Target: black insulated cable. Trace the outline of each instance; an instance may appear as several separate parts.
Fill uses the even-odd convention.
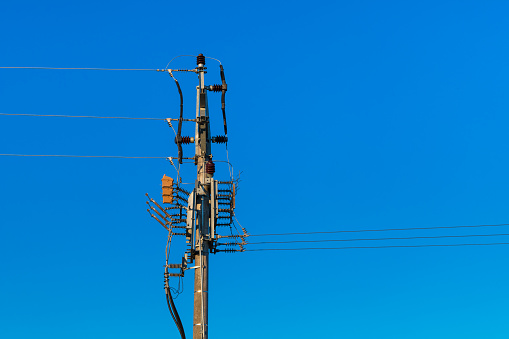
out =
[[[224,128],[225,136],[227,136],[227,125],[225,109],[225,96],[227,89],[227,85],[225,79],[224,70],[222,64],[220,64],[220,72],[222,83],[222,90],[221,101],[223,117]]]
[[[169,276],[168,267],[166,267],[165,270],[165,289],[167,305],[171,315],[178,329],[182,339],[186,339],[184,329],[180,318],[175,306],[169,285]]]
[[[178,122],[178,126],[177,135],[175,141],[177,145],[178,149],[178,160],[181,165],[182,163],[183,154],[182,147],[182,139],[181,134],[182,130],[183,112],[183,95],[178,81],[173,75],[170,71],[169,74],[174,80],[178,90],[180,98],[180,114]]]

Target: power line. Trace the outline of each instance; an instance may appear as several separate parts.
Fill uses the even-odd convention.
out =
[[[287,233],[265,234],[250,234],[249,237],[262,236],[275,236],[296,235],[319,234],[325,234],[348,233],[371,232],[399,231],[418,230],[441,229],[469,228],[490,227],[496,227],[509,226],[509,224],[489,224],[487,225],[470,225],[448,226],[424,227],[404,228],[378,229],[351,230],[329,231],[306,232],[292,233]]]
[[[39,155],[17,154],[0,154],[0,156],[8,156],[29,157],[63,157],[84,158],[113,158],[134,159],[167,159],[170,157],[148,157],[126,156],[107,156],[85,155]]]
[[[28,66],[30,67],[22,66],[0,66],[0,69],[32,69],[53,70],[90,70],[111,71],[167,71],[164,69],[127,69],[107,68],[75,68],[53,67],[34,67]]]
[[[353,239],[337,239],[315,240],[287,241],[273,242],[257,242],[253,243],[249,242],[248,245],[263,244],[275,244],[298,243],[309,243],[332,242],[337,242],[360,241],[372,241],[395,240],[399,240],[422,239],[430,239],[453,238],[480,237],[505,236],[509,236],[509,234],[480,234],[476,235],[455,235],[433,236],[426,236],[404,237],[375,238]]]
[[[146,120],[161,120],[165,121],[168,119],[158,118],[136,117],[115,117],[93,116],[85,116],[63,115],[51,115],[33,114],[29,114],[7,113],[0,113],[0,115],[9,116],[20,116],[41,117],[56,117],[77,118],[86,118],[107,119],[113,119]],[[173,120],[179,120],[177,119],[170,119]]]
[[[414,245],[398,245],[376,246],[366,246],[344,247],[320,248],[295,248],[283,249],[279,248],[267,249],[257,249],[245,250],[246,252],[249,251],[288,251],[311,250],[332,250],[355,249],[369,249],[392,248],[407,248],[430,247],[449,247],[472,246],[482,246],[505,245],[509,245],[509,243],[472,243],[468,244],[436,244]]]

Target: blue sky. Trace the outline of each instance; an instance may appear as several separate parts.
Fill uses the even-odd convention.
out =
[[[237,200],[237,217],[252,234],[509,223],[508,142],[509,37],[508,5],[501,1],[477,2],[473,1],[241,2],[104,2],[20,1],[0,4],[0,66],[96,67],[115,68],[163,68],[176,55],[201,53],[222,60],[228,81],[227,108],[230,159],[242,180]],[[144,194],[159,195],[161,175],[176,175],[168,162],[160,160],[0,157],[0,338],[136,338],[179,337],[165,304],[162,271],[166,233],[147,215]],[[508,338],[508,246],[478,246],[241,253],[211,256],[210,287],[210,338],[319,338]],[[0,69],[0,112],[169,118],[178,115],[178,95],[168,74],[152,72],[110,72]],[[74,119],[0,116],[0,153],[150,156],[176,156],[172,131],[161,121]],[[387,232],[387,237],[509,233],[509,228],[487,229]],[[509,242],[509,235],[491,238],[376,241],[380,245]],[[185,292],[176,300],[188,337],[192,336],[192,273],[185,276]],[[196,77],[184,73],[178,77],[184,90],[186,117],[194,114]],[[222,130],[218,97],[209,98],[214,135]],[[263,240],[309,240],[347,237],[324,235],[312,237],[283,237]],[[217,66],[209,61],[208,83],[220,82]],[[173,68],[194,68],[193,58],[178,58]],[[196,170],[189,166],[182,174],[191,181]],[[216,176],[227,177],[227,169],[218,164]],[[216,159],[224,159],[224,147],[215,147]],[[357,246],[374,245],[366,240]]]

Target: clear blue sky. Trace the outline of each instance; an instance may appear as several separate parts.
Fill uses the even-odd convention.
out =
[[[250,233],[297,232],[509,223],[508,137],[509,41],[508,5],[502,1],[387,1],[239,2],[13,1],[0,4],[0,66],[163,68],[176,55],[202,53],[222,60],[229,87],[227,98],[230,160],[242,175],[236,214]],[[146,212],[144,193],[159,194],[162,174],[175,175],[170,163],[160,160],[39,158],[0,158],[0,338],[178,338],[164,299],[162,270],[166,233]],[[211,256],[210,278],[210,338],[435,338],[509,338],[508,246],[475,247],[337,250],[333,251],[251,252]],[[115,72],[0,70],[0,112],[177,118],[179,97],[168,74],[152,72]],[[153,156],[176,156],[172,132],[164,122],[0,116],[0,153]],[[189,338],[192,326],[192,276],[185,277],[185,292],[176,302]],[[471,230],[384,232],[391,237],[494,233],[509,233],[509,228]],[[380,245],[509,242],[508,235],[492,239],[447,239],[375,242]],[[194,115],[195,75],[181,75],[187,117]],[[216,134],[222,130],[217,96],[210,101]],[[209,83],[219,83],[218,69],[209,62]],[[173,67],[194,67],[194,60],[180,58]],[[223,148],[217,148],[217,158],[224,158]],[[193,178],[193,166],[183,175]],[[218,165],[219,177],[228,170]]]

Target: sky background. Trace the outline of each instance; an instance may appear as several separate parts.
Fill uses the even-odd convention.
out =
[[[508,99],[509,79],[509,5],[503,1],[293,1],[222,2],[118,1],[4,1],[0,7],[0,66],[163,68],[175,55],[200,53],[222,60],[228,84],[227,109],[230,160],[236,173],[242,171],[236,213],[240,222],[251,234],[421,227],[509,223]],[[174,168],[165,160],[0,157],[0,338],[179,338],[164,299],[163,272],[166,232],[146,213],[145,192],[157,198],[163,173],[175,177]],[[209,338],[493,338],[509,338],[508,246],[482,246],[226,253],[211,256]],[[155,72],[116,72],[1,69],[0,74],[0,113],[18,113],[177,118],[179,106],[178,94],[169,75]],[[177,156],[173,133],[164,121],[78,119],[0,116],[0,153],[147,156]],[[274,241],[509,233],[509,227],[414,231],[264,238]],[[509,236],[486,238],[374,241],[293,245],[297,247],[318,247],[509,242]],[[192,272],[186,272],[184,293],[175,301],[189,339],[192,335]],[[196,75],[178,74],[184,93],[185,117],[194,116]],[[222,133],[219,96],[209,96],[213,135]],[[220,82],[217,64],[207,60],[209,84]],[[172,68],[195,68],[195,58],[178,58]],[[184,180],[194,181],[195,167],[183,168]],[[226,159],[223,145],[213,148],[215,159]],[[217,164],[216,178],[227,178],[227,167]]]

